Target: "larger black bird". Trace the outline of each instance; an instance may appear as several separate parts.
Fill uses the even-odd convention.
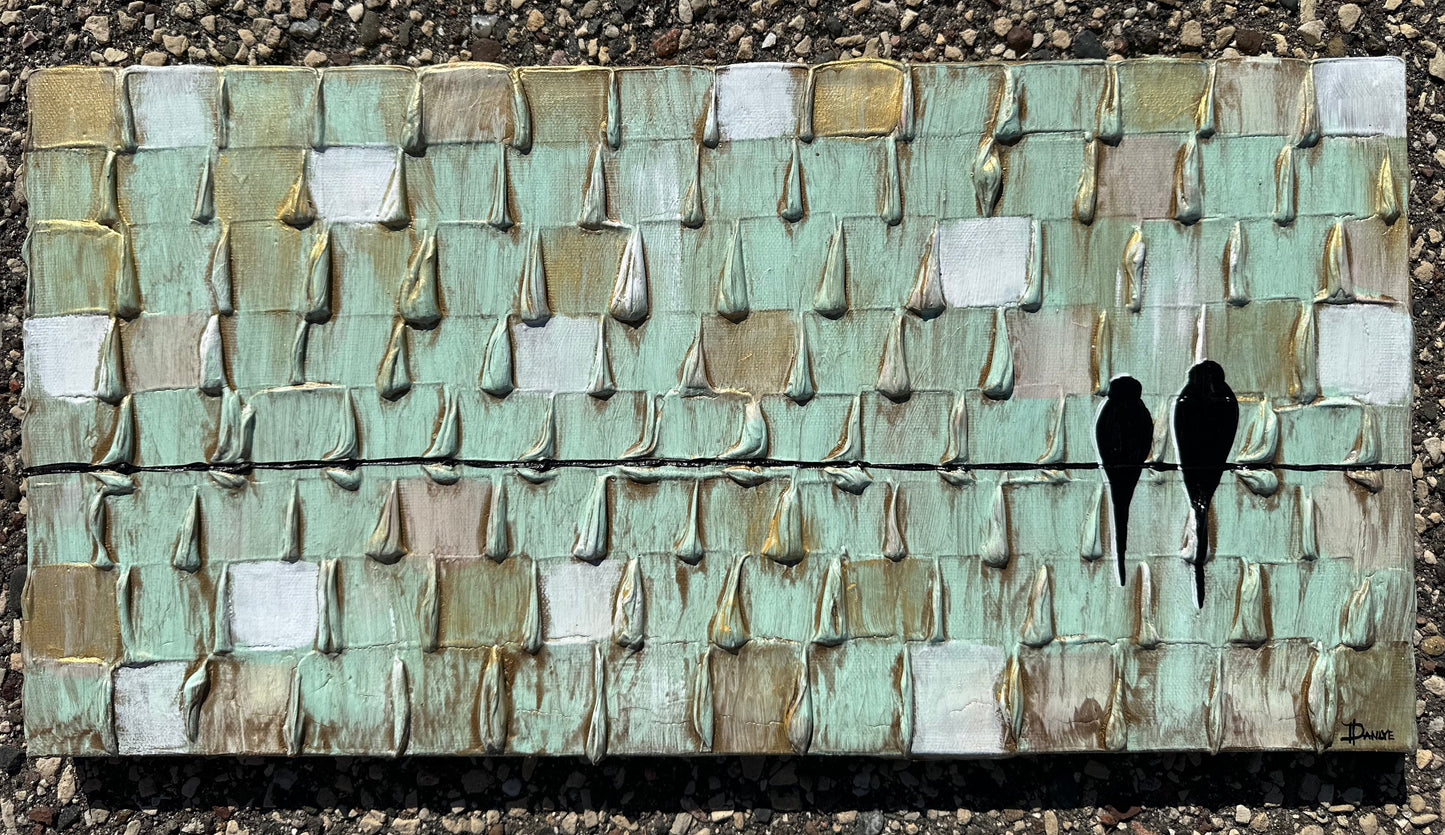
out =
[[[1222,367],[1214,361],[1205,360],[1190,368],[1187,383],[1181,391],[1174,410],[1175,438],[1186,491],[1195,516],[1196,534],[1195,572],[1197,605],[1202,606],[1204,595],[1204,567],[1209,558],[1209,511],[1212,498],[1225,472],[1239,421],[1238,401],[1227,383]]]
[[[1099,452],[1109,486],[1114,516],[1119,577],[1122,586],[1126,581],[1126,565],[1127,533],[1130,504],[1151,448],[1153,433],[1153,418],[1141,398],[1142,386],[1135,378],[1123,376],[1110,381],[1107,398],[1096,421],[1095,434]]]

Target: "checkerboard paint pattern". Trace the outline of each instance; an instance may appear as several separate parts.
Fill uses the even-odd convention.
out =
[[[48,69],[31,77],[25,451],[29,474],[29,578],[24,592],[25,724],[32,753],[472,753],[575,754],[775,752],[984,755],[1073,750],[1413,749],[1410,376],[1403,64],[1371,59],[920,65],[873,61],[641,69],[444,67]],[[1189,367],[1207,357],[1223,365],[1242,411],[1230,468],[1214,500],[1205,603],[1193,601],[1189,512],[1168,419]],[[1111,378],[1135,377],[1156,422],[1149,469],[1134,496],[1124,584],[1092,426]]]

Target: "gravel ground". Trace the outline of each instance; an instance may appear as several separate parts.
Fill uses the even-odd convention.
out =
[[[24,138],[24,79],[33,68],[62,64],[271,63],[321,66],[360,63],[426,64],[469,59],[525,64],[808,61],[874,54],[921,61],[1244,53],[1295,57],[1400,54],[1407,62],[1411,131],[1414,302],[1420,347],[1417,366],[1416,462],[1420,745],[1414,756],[1174,755],[1097,758],[1054,756],[1015,761],[898,763],[850,759],[726,758],[690,761],[618,758],[595,768],[575,760],[82,760],[25,758],[20,697],[21,666],[8,610],[0,631],[0,650],[14,654],[0,684],[0,824],[7,835],[52,830],[139,833],[485,833],[712,835],[769,829],[810,835],[939,832],[1307,832],[1437,831],[1445,811],[1445,679],[1436,674],[1445,645],[1441,632],[1445,534],[1439,469],[1445,464],[1445,353],[1440,282],[1445,155],[1433,131],[1445,117],[1440,101],[1445,73],[1445,25],[1431,0],[1385,0],[1340,4],[1327,0],[1266,0],[1256,3],[1103,0],[1103,4],[907,0],[825,3],[818,0],[676,0],[672,2],[487,0],[470,6],[425,0],[364,0],[349,6],[309,0],[180,0],[174,3],[7,0],[0,14],[0,227],[6,268],[0,275],[0,364],[10,381],[0,389],[0,539],[0,578],[23,564],[25,503],[19,478],[20,328],[24,273],[18,254],[24,230],[24,197],[15,180]]]

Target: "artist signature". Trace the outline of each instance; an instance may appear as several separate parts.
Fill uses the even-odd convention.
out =
[[[1353,746],[1362,741],[1391,741],[1395,739],[1393,730],[1384,728],[1371,729],[1356,721],[1352,720],[1346,723],[1347,734],[1340,737],[1340,741],[1349,743]]]

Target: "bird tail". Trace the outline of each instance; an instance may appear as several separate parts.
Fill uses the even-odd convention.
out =
[[[1205,595],[1205,565],[1209,557],[1209,531],[1208,518],[1209,508],[1206,504],[1195,508],[1196,542],[1195,565],[1195,587],[1196,603],[1198,607],[1202,608]]]
[[[1127,569],[1126,562],[1128,518],[1128,506],[1124,503],[1116,503],[1114,507],[1115,517],[1115,533],[1117,549],[1117,564],[1120,586],[1127,585]]]

